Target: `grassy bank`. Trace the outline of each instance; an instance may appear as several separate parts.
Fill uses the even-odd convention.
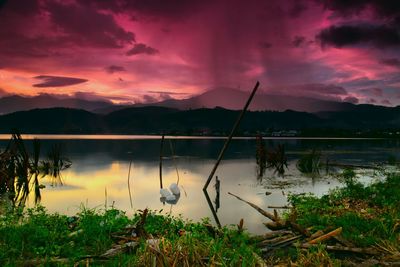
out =
[[[235,227],[217,229],[211,226],[207,220],[196,223],[156,212],[140,212],[131,217],[126,216],[124,212],[114,209],[103,211],[84,209],[74,217],[48,213],[42,206],[22,212],[9,212],[0,217],[0,265],[5,266],[14,266],[44,264],[52,264],[72,266],[76,263],[113,266],[153,266],[193,266],[222,265],[226,266],[237,265],[251,266],[256,264],[255,250],[249,235]]]
[[[383,263],[400,262],[400,176],[389,174],[386,179],[364,186],[356,181],[354,173],[347,169],[342,176],[345,187],[335,190],[320,198],[307,194],[290,196],[289,201],[294,208],[283,217],[294,219],[297,224],[314,234],[319,231],[325,233],[341,227],[340,239],[349,247],[359,249],[358,253],[329,250],[330,240],[305,248],[304,244],[311,238],[304,236],[277,249],[265,249],[260,246],[260,237],[250,236],[243,228],[243,223],[218,229],[210,225],[209,221],[194,222],[163,214],[158,211],[141,211],[129,217],[123,212],[115,209],[99,210],[88,209],[83,207],[79,213],[72,217],[58,214],[49,214],[44,208],[39,206],[33,209],[5,209],[0,217],[0,266],[19,266],[48,265],[71,266],[75,265],[108,266],[254,266],[266,263],[273,265],[314,266],[339,266],[364,264],[368,261],[379,266]],[[264,244],[273,244],[265,239]],[[373,250],[373,254],[362,253]]]

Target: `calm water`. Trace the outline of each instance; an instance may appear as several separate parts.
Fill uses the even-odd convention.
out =
[[[70,158],[73,164],[71,168],[63,173],[63,186],[51,186],[49,181],[43,180],[46,187],[42,192],[42,204],[50,210],[66,214],[74,214],[82,204],[91,207],[104,208],[105,203],[133,214],[135,210],[147,208],[161,210],[195,220],[208,216],[216,223],[202,188],[224,143],[224,139],[203,137],[197,138],[180,137],[166,140],[164,145],[163,176],[164,188],[177,181],[176,165],[180,176],[181,196],[175,205],[160,202],[159,187],[159,166],[160,138],[151,136],[57,136],[38,136],[42,141],[42,152],[58,141],[63,144],[66,156]],[[330,160],[343,163],[368,164],[385,161],[390,154],[400,158],[400,140],[370,139],[267,139],[266,143],[269,147],[284,143],[290,164],[285,178],[275,176],[272,171],[268,171],[261,181],[257,180],[255,158],[256,140],[249,138],[234,139],[216,174],[221,181],[220,201],[216,216],[222,225],[238,223],[244,217],[245,225],[252,233],[261,233],[267,231],[262,223],[267,220],[252,208],[227,194],[231,192],[266,209],[268,206],[285,205],[288,192],[312,192],[318,195],[324,194],[330,189],[341,185],[332,177],[324,175],[314,179],[301,175],[296,169],[295,164],[298,158],[308,150],[314,148],[320,149]],[[130,181],[132,194],[133,210],[130,205],[127,183],[129,164],[132,160]],[[216,194],[213,179],[208,189],[210,199],[214,210]],[[1,134],[0,148],[6,147],[8,136]],[[172,157],[171,146],[172,146],[176,157]],[[371,179],[367,173],[362,179]],[[30,139],[35,136],[24,136]],[[267,191],[272,193],[266,196]],[[32,145],[28,139],[27,144]]]

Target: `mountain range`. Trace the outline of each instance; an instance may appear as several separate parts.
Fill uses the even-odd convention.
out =
[[[62,98],[49,94],[42,94],[32,97],[21,96],[17,95],[7,96],[0,98],[0,114],[5,114],[17,111],[21,111],[39,108],[48,108],[59,107],[81,109],[97,113],[105,114],[125,108],[132,107],[159,106],[182,110],[222,107],[227,109],[236,110],[242,109],[244,104],[250,93],[235,89],[223,88],[217,88],[206,92],[186,99],[169,99],[154,103],[143,103],[128,105],[118,105],[106,100],[91,100],[76,98],[77,97]],[[286,95],[268,94],[260,92],[256,94],[248,110],[254,110],[262,111],[266,110],[275,111],[280,111],[291,110],[315,113],[323,111],[341,111],[354,109],[354,104],[344,102],[330,101],[312,98]]]
[[[0,133],[9,133],[16,129],[23,133],[52,134],[157,134],[163,133],[181,135],[227,135],[239,114],[239,110],[229,110],[224,108],[181,110],[163,107],[148,106],[150,107],[135,107],[123,109],[106,114],[98,114],[83,110],[62,108],[38,109],[17,112],[0,116]],[[248,111],[245,115],[239,129],[239,134],[253,135],[259,132],[265,133],[270,132],[295,130],[302,136],[352,136],[356,133],[363,133],[363,135],[371,136],[376,132],[390,132],[400,138],[400,107],[387,107],[368,105],[357,105],[355,109],[350,111],[335,111],[316,113],[310,113],[287,110],[283,112],[271,111]]]

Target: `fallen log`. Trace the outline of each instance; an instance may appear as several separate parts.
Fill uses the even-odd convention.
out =
[[[273,231],[266,233],[262,235],[260,235],[253,237],[254,240],[258,240],[260,241],[272,238],[279,236],[290,234],[292,234],[292,231],[286,230],[276,230],[278,231]]]
[[[307,242],[309,244],[315,244],[320,243],[328,239],[338,235],[342,232],[342,227],[340,227],[326,234],[320,236]]]
[[[228,194],[233,196],[237,198],[237,199],[246,203],[255,209],[260,213],[271,220],[275,222],[276,221],[275,216],[275,215],[266,211],[254,204],[245,200],[238,196],[232,193],[228,192]]]
[[[139,243],[137,242],[128,242],[121,245],[117,245],[112,248],[108,250],[99,257],[104,258],[111,258],[121,254],[124,253],[130,249],[133,249],[139,245]]]
[[[262,247],[268,245],[272,245],[277,244],[282,241],[284,241],[288,239],[293,237],[293,235],[286,235],[282,236],[279,236],[271,239],[267,239],[262,241],[257,244],[258,247]]]
[[[263,252],[269,253],[274,250],[276,249],[285,247],[291,245],[296,241],[302,237],[301,235],[297,235],[278,242],[274,244],[267,245],[263,248],[260,250]]]
[[[273,221],[273,223],[268,222],[264,223],[269,229],[274,230],[278,230],[283,229],[289,227],[305,236],[310,236],[310,234],[308,230],[302,227],[296,223],[292,220],[288,220],[286,221],[279,218],[278,214],[275,209],[273,214],[266,211],[254,204],[245,200],[238,196],[232,193],[228,192],[228,194],[233,196],[237,198],[237,199],[246,203],[255,209],[260,213],[266,217]]]
[[[377,250],[372,248],[365,248],[349,247],[334,245],[323,245],[324,248],[329,251],[344,252],[349,252],[361,254],[375,255],[379,255],[382,253]],[[307,249],[317,245],[305,243],[300,246],[301,248],[305,248]]]
[[[268,208],[275,209],[290,209],[293,207],[287,206],[268,206]]]

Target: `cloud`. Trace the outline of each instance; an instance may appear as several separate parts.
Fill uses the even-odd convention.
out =
[[[297,48],[302,46],[305,43],[306,39],[304,36],[295,36],[292,42],[292,45]]]
[[[342,101],[342,99],[348,96],[347,90],[342,87],[331,84],[302,84],[300,85],[296,85],[280,87],[270,88],[268,91],[269,93],[296,96],[306,97],[310,98],[326,100],[337,101]]]
[[[372,11],[377,17],[384,18],[391,18],[398,15],[400,11],[400,2],[395,0],[353,0],[349,1],[343,0],[322,0],[323,4],[325,8],[335,12],[336,15],[346,17],[357,15],[364,11]]]
[[[88,81],[87,79],[75,78],[70,77],[52,76],[44,75],[40,75],[40,76],[33,77],[42,81],[41,82],[33,85],[35,87],[60,87],[73,85],[83,83]]]
[[[135,34],[126,30],[117,23],[112,15],[99,12],[98,10],[81,5],[71,4],[61,4],[60,2],[52,1],[47,1],[45,6],[48,13],[53,24],[67,36],[69,41],[81,45],[87,45],[95,47],[120,48],[135,41]]]
[[[17,14],[25,16],[29,16],[35,14],[37,14],[39,10],[39,0],[32,0],[28,1],[22,0],[1,0],[0,3],[0,10],[5,9]]]
[[[180,92],[164,91],[157,91],[151,90],[146,92],[157,94],[161,94],[176,95],[187,95],[187,93]]]
[[[364,94],[371,95],[375,97],[382,97],[383,95],[383,90],[380,88],[369,88],[365,89],[362,89],[358,91]]]
[[[0,97],[3,97],[9,95],[9,93],[4,90],[5,89],[0,88]]]
[[[343,102],[353,103],[351,104],[357,104],[359,101],[359,99],[355,97],[351,96],[345,98],[344,97]]]
[[[391,66],[393,67],[400,68],[400,60],[396,58],[387,58],[383,59],[379,62],[385,65]]]
[[[115,65],[111,65],[105,68],[106,72],[107,72],[111,74],[115,73],[116,72],[122,72],[127,70],[124,67]]]
[[[128,51],[127,51],[126,55],[130,56],[133,55],[141,54],[154,55],[159,53],[160,52],[156,49],[146,45],[142,43],[137,43],[139,44],[135,44],[133,48]]]
[[[393,47],[400,46],[400,34],[398,28],[387,25],[359,24],[357,25],[346,25],[336,26],[334,25],[324,29],[315,37],[319,40],[322,46],[333,46],[339,48],[347,46],[351,46],[363,44],[369,44],[375,47],[380,48]]]
[[[373,98],[371,98],[367,100],[368,105],[369,104],[373,104],[377,103],[377,100]]]
[[[393,104],[387,99],[385,99],[381,101],[381,104],[392,106]]]
[[[147,95],[143,95],[143,98],[142,103],[154,103],[158,102],[158,98],[154,97],[156,96]]]
[[[292,3],[292,4],[289,10],[289,16],[293,18],[298,18],[303,12],[307,10],[307,6],[306,6],[305,2],[300,1],[296,0]]]
[[[261,48],[266,49],[268,49],[272,47],[272,44],[268,42],[260,42],[259,44]]]

